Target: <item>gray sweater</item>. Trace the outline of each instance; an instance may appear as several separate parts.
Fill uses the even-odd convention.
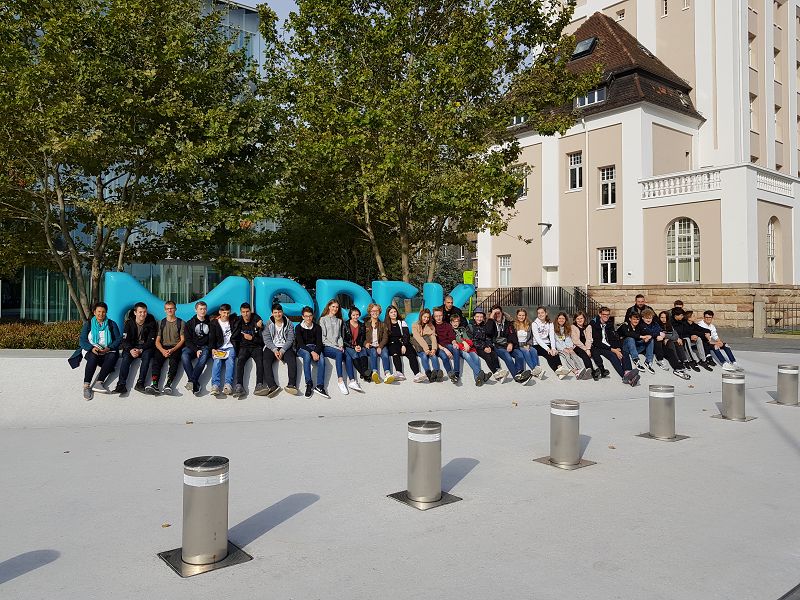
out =
[[[322,335],[323,345],[333,347],[339,348],[343,347],[342,330],[342,320],[334,316],[324,316],[319,319],[319,324],[322,330]]]

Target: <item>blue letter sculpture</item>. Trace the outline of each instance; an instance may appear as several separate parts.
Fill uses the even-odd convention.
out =
[[[282,294],[289,296],[294,302],[281,302],[285,316],[300,316],[304,306],[314,307],[314,302],[310,294],[298,282],[285,278],[258,277],[254,278],[255,310],[263,319],[268,319],[271,315],[271,307],[275,296]]]

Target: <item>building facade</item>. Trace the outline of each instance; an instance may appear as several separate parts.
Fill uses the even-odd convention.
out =
[[[625,0],[621,2],[578,0],[568,32],[576,36],[577,45],[569,66],[578,71],[599,62],[604,66],[600,86],[574,103],[582,116],[564,135],[543,136],[516,124],[522,149],[521,161],[531,169],[507,232],[501,236],[478,234],[478,271],[481,288],[547,285],[574,286],[652,286],[698,284],[800,284],[800,246],[793,238],[800,229],[800,156],[798,148],[800,81],[800,7],[797,0]]]

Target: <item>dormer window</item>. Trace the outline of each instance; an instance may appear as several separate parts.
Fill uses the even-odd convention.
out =
[[[576,98],[575,103],[576,107],[583,107],[603,102],[606,98],[606,87],[602,87],[591,91],[585,96]]]
[[[597,37],[590,37],[592,38],[585,39],[577,43],[573,52],[570,59],[576,59],[591,54],[597,42]]]

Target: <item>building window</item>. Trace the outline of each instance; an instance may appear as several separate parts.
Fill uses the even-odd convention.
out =
[[[775,133],[776,141],[783,141],[783,131],[781,123],[780,114],[781,108],[778,106],[774,106],[774,117]]]
[[[773,61],[774,81],[780,83],[782,82],[781,61],[779,57],[780,53],[778,50],[774,50]]]
[[[621,21],[625,19],[625,9],[621,9],[617,11],[616,12],[616,19],[617,21]]]
[[[683,9],[685,10],[690,8],[690,0],[683,0]]]
[[[699,228],[693,220],[686,218],[678,218],[669,225],[666,237],[667,277],[668,283],[691,283],[700,281],[700,243]]]
[[[777,283],[776,270],[776,226],[777,218],[772,217],[768,223],[767,230],[767,252],[768,274],[768,283]]]
[[[616,204],[615,166],[609,166],[600,168],[601,194],[601,206],[611,206]]]
[[[577,190],[582,189],[582,153],[580,152],[568,154],[569,176],[569,190]]]
[[[527,118],[521,115],[517,115],[512,117],[512,120],[511,125],[513,126],[520,125],[526,122]]]
[[[750,124],[750,131],[757,131],[756,126],[756,120],[755,107],[756,97],[751,95],[749,104]]]
[[[750,67],[756,69],[757,67],[757,63],[756,46],[755,37],[750,37],[748,44],[748,59]]]
[[[499,287],[509,287],[511,284],[511,255],[498,255],[499,273]]]
[[[458,257],[461,261],[462,260],[464,259],[466,254],[465,247],[464,245],[460,245],[459,248],[459,252]]]
[[[585,96],[576,98],[576,107],[582,107],[595,104],[602,102],[606,99],[606,88],[602,87],[591,91]]]
[[[662,17],[666,17],[668,14],[668,0],[662,0],[661,4],[662,10]]]
[[[599,280],[600,284],[617,284],[617,250],[615,246],[610,248],[602,248],[598,249],[599,255]]]
[[[526,198],[528,193],[527,176],[524,176],[521,183],[517,191],[517,198],[522,199]]]

